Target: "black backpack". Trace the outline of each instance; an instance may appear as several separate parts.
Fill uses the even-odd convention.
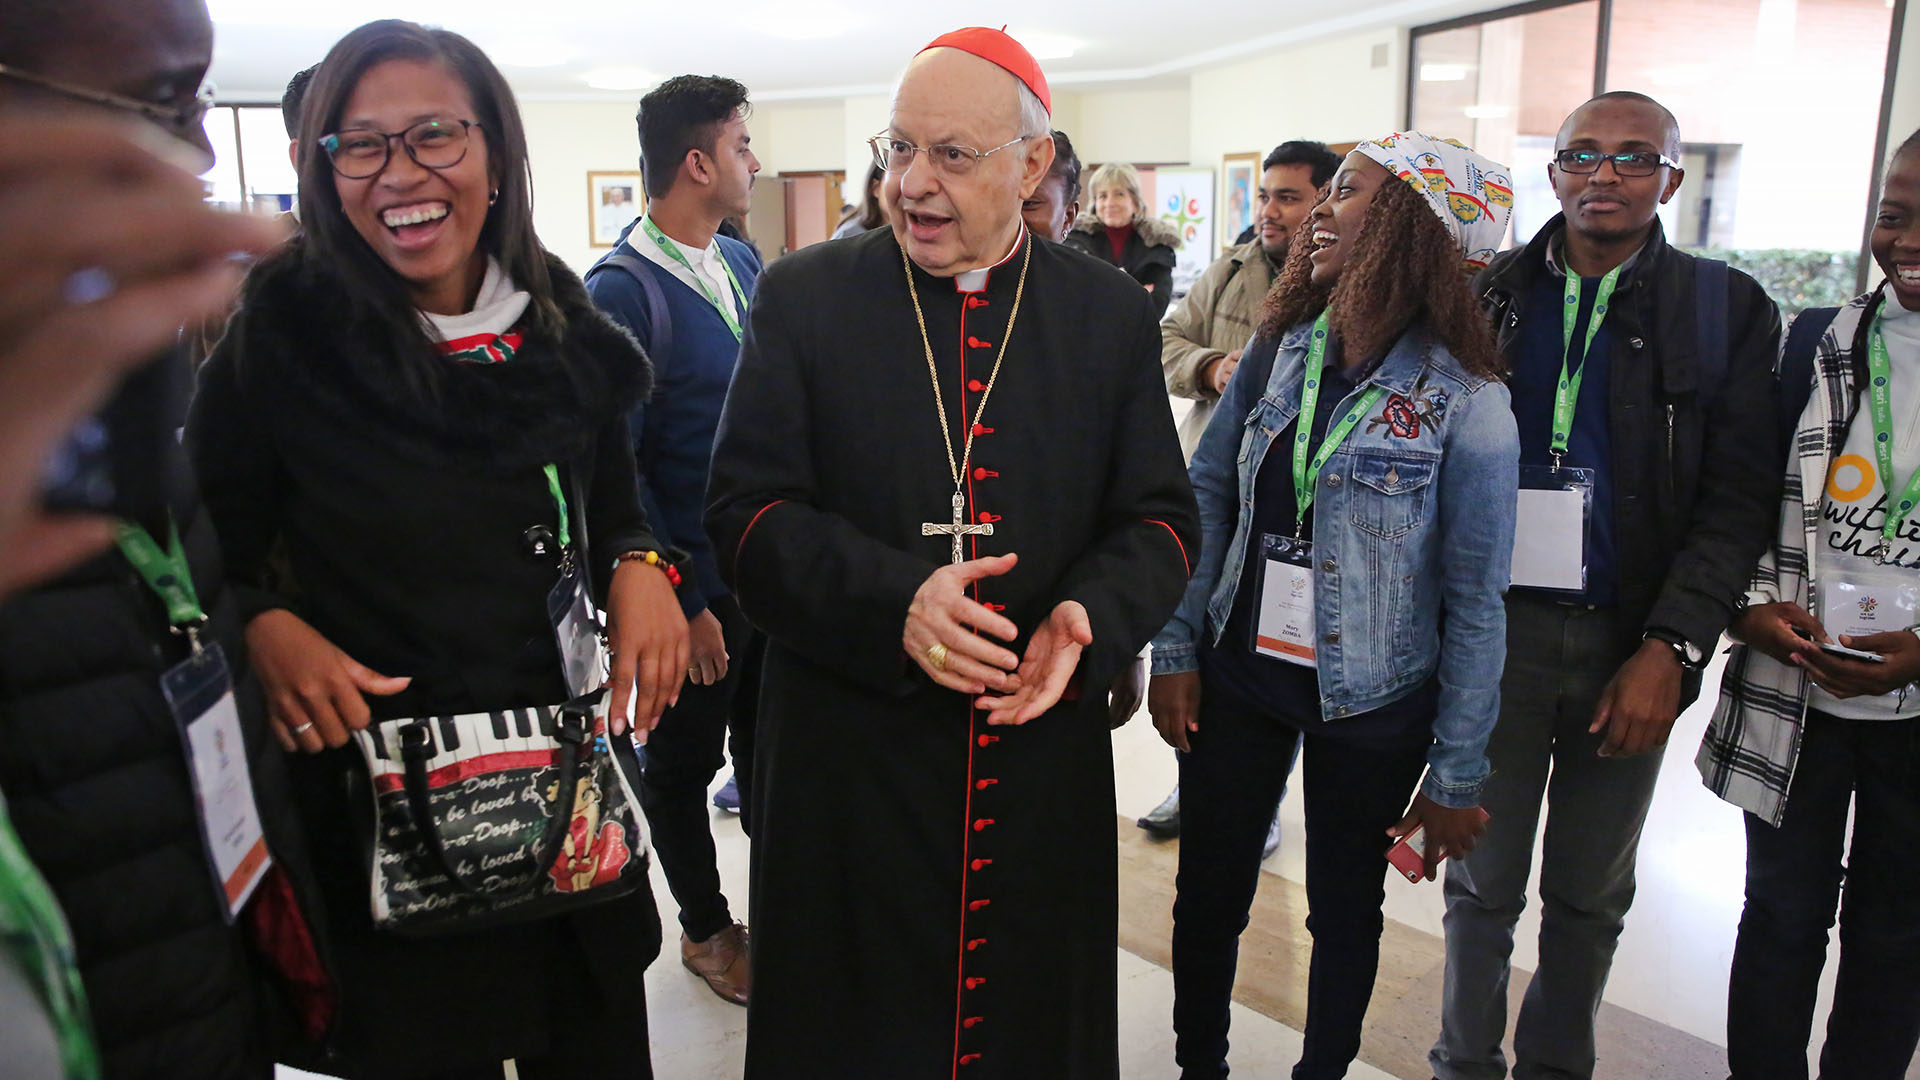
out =
[[[1821,338],[1840,312],[1838,307],[1807,308],[1790,325],[1776,369],[1776,379],[1779,391],[1777,423],[1783,454],[1793,443],[1800,419],[1812,392],[1817,349]]]

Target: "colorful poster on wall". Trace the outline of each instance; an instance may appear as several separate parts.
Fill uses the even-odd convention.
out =
[[[1252,228],[1254,222],[1257,185],[1256,173],[1261,159],[1257,153],[1224,155],[1222,177],[1224,209],[1220,216],[1219,241],[1223,249],[1234,244],[1242,233]]]
[[[1155,180],[1155,204],[1161,220],[1174,227],[1181,239],[1174,275],[1174,297],[1183,296],[1198,276],[1212,261],[1215,255],[1214,172],[1211,168],[1158,168]]]

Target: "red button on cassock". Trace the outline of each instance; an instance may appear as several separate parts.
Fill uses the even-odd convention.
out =
[[[977,515],[978,522],[983,523],[996,523],[1004,520],[1003,516],[986,512],[982,512]]]
[[[986,819],[984,818],[973,821],[973,830],[976,832],[982,832],[987,827],[995,823],[993,819]]]
[[[973,434],[977,436],[993,434],[996,430],[983,424],[977,423],[972,428]]]
[[[977,911],[991,905],[991,899],[984,899],[970,901],[968,907],[970,911]]]
[[[968,951],[974,951],[987,943],[987,939],[983,938],[969,940],[966,946]]]
[[[984,1022],[985,1017],[967,1017],[962,1022],[964,1028],[970,1029]]]
[[[971,1053],[962,1056],[959,1060],[960,1066],[968,1066],[980,1060],[981,1056],[979,1053]]]
[[[981,747],[986,747],[1001,740],[999,736],[982,734],[977,739],[977,744]]]
[[[979,349],[991,348],[992,343],[972,336],[968,336],[967,343],[970,348]]]
[[[986,306],[990,303],[986,297],[977,295],[972,295],[968,297],[967,304],[968,308],[977,308]]]
[[[990,859],[973,859],[970,864],[970,868],[975,871],[979,871],[991,866],[994,860]]]
[[[976,790],[984,790],[998,783],[998,779],[988,778],[977,780],[975,784]]]
[[[975,480],[984,480],[990,478],[1000,478],[1000,473],[981,467],[974,469],[973,476]]]
[[[977,393],[984,391],[986,385],[979,380],[975,379],[968,382],[967,388],[970,392]]]
[[[986,979],[982,977],[970,977],[965,980],[965,987],[969,990],[976,989],[985,983]]]

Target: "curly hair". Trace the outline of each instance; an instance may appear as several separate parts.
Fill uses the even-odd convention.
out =
[[[1466,372],[1490,378],[1504,378],[1507,365],[1496,347],[1490,326],[1463,273],[1461,248],[1419,195],[1405,182],[1388,177],[1374,196],[1356,236],[1351,237],[1352,253],[1339,279],[1330,290],[1311,283],[1312,217],[1298,226],[1283,267],[1262,308],[1261,336],[1273,337],[1331,307],[1330,323],[1349,358],[1368,366],[1380,360],[1404,332],[1423,316],[1431,333],[1445,345]]]

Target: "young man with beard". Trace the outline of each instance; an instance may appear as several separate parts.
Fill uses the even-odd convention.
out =
[[[1321,142],[1295,140],[1282,143],[1267,155],[1257,196],[1256,237],[1227,251],[1200,276],[1182,302],[1162,318],[1162,364],[1169,394],[1194,401],[1180,429],[1183,452],[1189,459],[1259,320],[1258,312],[1287,253],[1291,236],[1317,202],[1319,189],[1331,179],[1341,160]],[[1136,823],[1155,837],[1171,838],[1180,834],[1178,787],[1159,805]],[[1270,857],[1280,844],[1281,832],[1277,808],[1269,827],[1265,856]]]
[[[650,737],[643,756],[640,796],[670,889],[680,909],[682,962],[724,1000],[745,1006],[752,991],[748,929],[733,919],[721,887],[706,803],[706,788],[724,762],[723,745],[731,728],[746,828],[751,828],[751,745],[757,681],[754,677],[755,636],[727,588],[701,520],[713,443],[761,262],[751,247],[718,233],[726,217],[747,212],[759,163],[749,146],[747,89],[732,78],[687,75],[667,80],[642,99],[637,119],[648,210],[585,277],[595,303],[634,334],[653,360],[655,376],[652,398],[633,413],[631,425],[647,517],[663,541],[690,552],[695,574],[679,595],[692,637],[689,684]]]
[[[1503,1078],[1509,961],[1544,805],[1539,962],[1517,1020],[1513,1076],[1526,1079],[1591,1077],[1595,1063],[1594,1021],[1634,887],[1635,856],[1669,733],[1680,711],[1698,695],[1706,660],[1732,617],[1779,512],[1780,472],[1773,368],[1781,324],[1772,302],[1748,276],[1670,247],[1655,214],[1682,184],[1679,126],[1667,109],[1642,94],[1604,93],[1575,110],[1562,125],[1549,175],[1563,210],[1524,247],[1496,256],[1476,281],[1512,371],[1510,387],[1522,447],[1520,509],[1500,716],[1488,749],[1493,771],[1482,802],[1491,819],[1479,847],[1449,864],[1445,887],[1447,959],[1442,1031],[1429,1060],[1439,1080]]]

